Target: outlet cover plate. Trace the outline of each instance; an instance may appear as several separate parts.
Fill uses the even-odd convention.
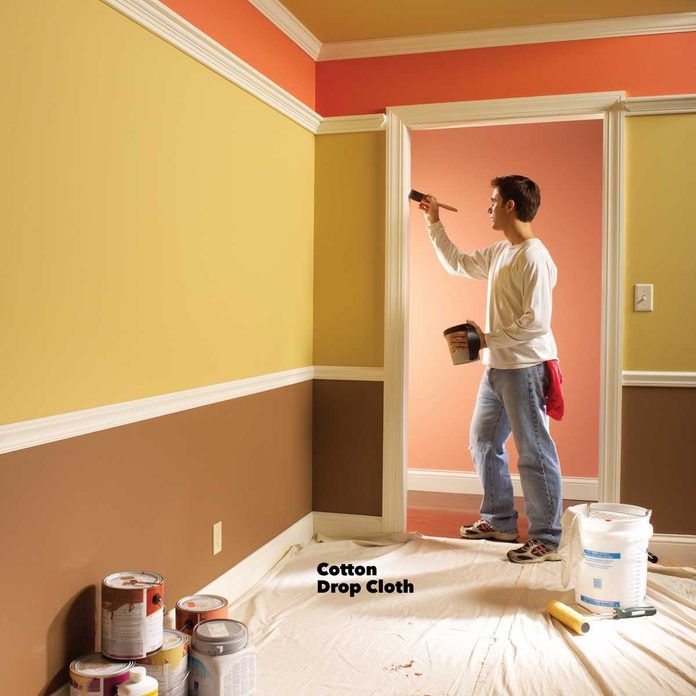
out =
[[[213,524],[213,555],[219,554],[222,550],[222,522],[220,521]]]

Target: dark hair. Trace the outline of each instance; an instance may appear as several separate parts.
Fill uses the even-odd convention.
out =
[[[515,210],[516,216],[520,221],[529,222],[533,220],[537,212],[541,202],[540,190],[537,184],[527,177],[520,175],[509,175],[496,177],[490,181],[491,185],[498,188],[503,201],[513,200],[515,204]]]

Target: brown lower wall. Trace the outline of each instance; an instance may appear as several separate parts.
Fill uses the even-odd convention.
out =
[[[655,533],[696,535],[696,518],[693,513],[696,491],[696,389],[690,388],[624,387],[622,394],[623,406],[622,433],[621,502],[640,505],[652,509],[652,522]]]
[[[66,664],[75,657],[99,647],[98,586],[105,575],[119,570],[150,569],[165,576],[165,600],[171,609],[177,598],[197,591],[312,510],[312,384],[304,383],[3,455],[0,459],[2,558],[0,566],[0,671],[5,679],[21,679],[21,689],[12,693],[31,695],[49,693],[67,680]],[[212,557],[212,524],[223,521],[223,552]]]
[[[313,510],[318,511],[380,516],[382,495],[383,407],[383,382],[318,380],[314,382],[313,491]]]

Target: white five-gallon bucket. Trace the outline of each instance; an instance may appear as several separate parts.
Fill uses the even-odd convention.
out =
[[[608,613],[614,608],[624,608],[644,604],[647,582],[647,546],[654,529],[650,523],[651,510],[632,505],[605,503],[589,503],[573,507],[578,515],[580,536],[583,552],[583,557],[578,569],[576,585],[576,602],[594,613]]]

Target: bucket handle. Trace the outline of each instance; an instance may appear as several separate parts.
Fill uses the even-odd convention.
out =
[[[588,517],[590,516],[591,510],[591,504],[597,504],[590,501],[586,503],[587,508],[586,515]],[[652,509],[650,509],[644,508],[645,512],[644,514],[639,517],[648,517],[652,514]]]

